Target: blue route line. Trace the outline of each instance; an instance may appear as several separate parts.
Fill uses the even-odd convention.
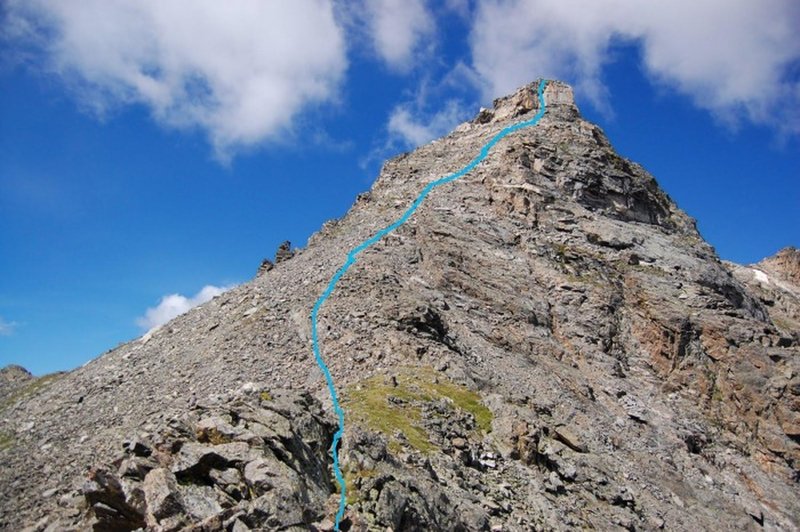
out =
[[[337,447],[344,430],[344,413],[339,402],[332,376],[322,357],[319,344],[317,327],[319,310],[334,290],[339,280],[356,261],[358,254],[365,250],[399,227],[410,218],[433,189],[462,177],[473,169],[486,158],[491,148],[504,137],[523,128],[536,125],[543,116],[546,110],[543,93],[547,80],[541,80],[538,88],[539,110],[533,118],[504,128],[485,144],[478,155],[461,170],[434,181],[425,186],[417,198],[398,220],[378,232],[354,248],[348,253],[346,261],[331,279],[325,290],[316,302],[311,313],[313,352],[317,363],[325,377],[331,397],[339,428],[334,435],[331,449],[335,477],[340,487],[340,500],[335,522],[335,530],[339,531],[339,525],[344,515],[346,504],[346,486],[339,464]]]

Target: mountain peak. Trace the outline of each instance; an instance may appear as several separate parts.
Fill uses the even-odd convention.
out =
[[[537,92],[541,79],[525,85],[510,94],[493,100],[493,109],[481,109],[473,122],[477,124],[486,124],[491,122],[504,121],[516,118],[539,108],[539,102],[537,96]],[[573,91],[570,85],[563,82],[554,80],[547,80],[543,94],[548,113],[552,116],[557,115],[566,119],[579,117],[578,109],[575,104]]]
[[[279,267],[264,266],[256,277],[146,335],[3,404],[0,428],[4,466],[0,471],[0,528],[21,529],[31,522],[52,529],[188,528],[237,530],[300,527],[331,530],[339,499],[329,447],[337,429],[327,382],[312,353],[311,311],[334,277],[339,281],[319,309],[317,341],[346,416],[339,454],[348,500],[343,524],[351,530],[694,529],[799,528],[796,488],[800,461],[800,328],[800,299],[776,284],[765,291],[753,284],[754,272],[731,272],[699,234],[694,224],[641,166],[618,155],[599,127],[581,118],[568,85],[548,81],[541,120],[536,82],[518,89],[448,135],[387,162],[369,192],[360,195],[344,218],[328,222],[295,254],[286,243]],[[796,249],[767,260],[781,271],[791,271]],[[432,189],[445,176],[459,176]]]

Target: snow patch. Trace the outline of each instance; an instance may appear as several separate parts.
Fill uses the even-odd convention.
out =
[[[770,281],[768,275],[760,270],[754,269],[753,271],[755,280],[756,280],[763,284],[769,284]]]

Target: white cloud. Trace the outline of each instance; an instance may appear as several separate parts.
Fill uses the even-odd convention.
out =
[[[0,336],[9,336],[13,334],[15,330],[18,325],[16,322],[11,322],[7,321],[0,316]]]
[[[366,20],[367,28],[376,52],[390,67],[402,71],[408,71],[413,65],[413,61],[422,43],[435,32],[434,16],[427,7],[425,0],[366,0],[362,7]]]
[[[413,148],[440,137],[449,132],[459,123],[464,120],[468,112],[458,100],[448,100],[438,112],[428,115],[414,111],[413,107],[407,104],[398,106],[392,112],[387,126],[390,137],[401,141],[406,147]]]
[[[785,130],[800,132],[800,82],[788,80],[788,69],[800,59],[800,4],[794,0],[703,0],[671,0],[667,2],[643,2],[639,0],[597,0],[590,2],[571,0],[479,0],[471,34],[473,66],[485,83],[486,97],[499,96],[537,76],[569,80],[601,109],[608,105],[608,96],[602,81],[603,67],[610,61],[613,45],[619,41],[640,44],[644,69],[654,81],[690,96],[696,104],[731,122],[743,117],[758,123],[771,123]]]
[[[164,324],[194,307],[206,302],[228,290],[233,287],[219,287],[211,285],[206,285],[199,292],[192,297],[187,297],[180,294],[170,294],[162,297],[158,305],[147,309],[144,316],[137,318],[136,324],[144,330],[149,330]]]
[[[455,13],[465,18],[469,16],[472,7],[471,4],[471,0],[445,0],[444,5],[445,9]]]
[[[179,129],[204,129],[217,152],[224,159],[235,149],[278,138],[291,126],[292,118],[307,106],[334,97],[347,65],[344,35],[334,16],[333,0],[300,0],[269,2],[249,0],[21,0],[6,1],[5,34],[23,48],[30,44],[43,57],[46,69],[63,77],[76,91],[83,103],[101,112],[121,104],[144,103],[159,123]]]

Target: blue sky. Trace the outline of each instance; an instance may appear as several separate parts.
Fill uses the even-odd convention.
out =
[[[559,0],[396,0],[339,2],[316,0],[291,2],[203,1],[8,0],[3,3],[0,72],[0,366],[16,362],[38,374],[73,368],[226,288],[251,278],[260,261],[287,239],[300,246],[325,220],[343,215],[358,193],[369,188],[385,158],[442,135],[497,97],[541,76],[572,82],[583,115],[602,126],[620,153],[644,165],[683,209],[698,220],[701,232],[724,259],[753,263],[787,245],[800,245],[800,37],[800,8],[790,0],[708,0],[701,8],[686,0],[645,9],[635,0],[604,0],[589,4]]]

